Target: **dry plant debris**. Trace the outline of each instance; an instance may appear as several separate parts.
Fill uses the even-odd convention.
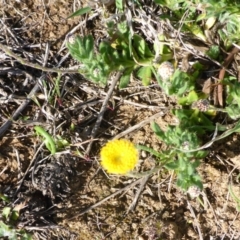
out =
[[[149,125],[153,120],[166,132],[169,125],[177,126],[180,120],[170,111],[181,108],[175,95],[169,96],[164,91],[177,68],[188,74],[194,75],[197,61],[202,67],[196,84],[200,93],[208,95],[208,102],[201,100],[194,105],[205,113],[211,106],[213,111],[219,111],[226,103],[227,91],[234,92],[233,84],[226,90],[223,80],[225,76],[239,76],[239,45],[235,44],[232,50],[226,47],[227,41],[224,30],[231,31],[229,38],[235,39],[230,28],[235,19],[231,18],[229,22],[216,24],[217,19],[201,20],[204,31],[196,32],[196,25],[187,19],[205,11],[205,4],[200,4],[195,12],[190,8],[182,14],[181,9],[185,9],[185,3],[164,7],[159,4],[165,1],[138,0],[134,1],[97,1],[67,0],[45,1],[40,0],[20,1],[2,1],[0,3],[0,181],[0,234],[9,233],[9,239],[50,239],[133,239],[142,240],[171,239],[240,239],[240,222],[239,218],[240,202],[239,172],[240,168],[239,133],[221,135],[215,128],[218,137],[206,134],[203,138],[202,146],[208,146],[209,154],[202,161],[198,169],[203,182],[203,190],[195,186],[189,188],[186,193],[176,186],[176,177],[174,173],[157,164],[154,154],[141,150],[137,159],[131,146],[128,155],[139,163],[127,167],[143,174],[128,176],[121,176],[108,175],[100,165],[100,149],[110,142],[129,142],[136,145],[143,145],[160,153],[168,149],[167,145],[156,136]],[[107,29],[108,22],[118,23],[125,18],[131,34],[136,33],[135,39],[144,41],[151,46],[147,51],[149,58],[161,70],[160,77],[166,84],[160,87],[147,65],[135,56],[130,63],[134,70],[129,76],[127,88],[119,89],[116,85],[124,72],[110,74],[108,83],[103,88],[87,79],[75,69],[84,67],[70,56],[66,48],[66,44],[74,33],[80,37],[91,35],[94,40],[94,51],[103,42],[107,43],[111,39],[113,48],[120,44],[116,40],[116,29],[112,29],[112,36]],[[92,7],[91,12],[72,18],[68,18],[74,11],[88,6]],[[223,112],[218,115],[222,124],[230,127],[237,123],[224,117]],[[52,141],[57,150],[56,154],[50,154],[46,144],[46,140]],[[210,47],[218,45],[222,55],[215,59],[216,48]],[[40,132],[49,134],[36,135],[36,126],[41,126]],[[143,67],[143,72],[136,73],[135,65]],[[231,115],[238,119],[240,114],[231,109]],[[162,60],[154,51],[154,47],[162,52]],[[123,151],[120,145],[116,145],[116,151]],[[106,158],[103,147],[102,154],[102,162]],[[107,163],[104,168],[112,172]],[[147,86],[143,85],[139,79],[143,79]],[[209,15],[213,11],[208,7]],[[211,55],[205,55],[211,49]],[[186,142],[185,151],[189,150]],[[117,11],[124,7],[124,11]]]

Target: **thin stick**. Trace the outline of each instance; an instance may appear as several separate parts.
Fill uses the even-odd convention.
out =
[[[140,179],[139,179],[135,181],[123,188],[110,195],[105,198],[101,200],[95,204],[89,207],[78,214],[66,220],[71,220],[86,213],[102,204],[111,198],[112,198],[124,191],[136,185],[142,181],[141,177]]]
[[[108,102],[112,94],[114,89],[122,74],[122,72],[118,72],[116,76],[113,80],[106,96],[103,103],[99,114],[97,120],[93,129],[92,130],[91,135],[91,139],[94,139],[96,136],[98,130],[103,119],[103,116],[106,110]],[[88,146],[87,151],[86,149],[86,154],[89,154],[90,151],[93,143],[93,141],[91,141]]]
[[[7,170],[8,166],[7,164],[1,172],[0,171],[0,176]]]
[[[144,126],[153,120],[159,117],[161,117],[165,115],[165,111],[162,111],[150,117],[135,125],[120,133],[113,138],[114,139],[118,139],[130,133],[131,132]]]
[[[22,112],[28,105],[31,101],[34,96],[39,90],[39,83],[37,82],[31,91],[28,95],[26,99],[17,109],[13,114],[10,120],[9,118],[0,128],[0,139],[2,138],[5,133],[10,127],[11,126],[13,121],[17,120],[20,115]],[[47,45],[46,47],[44,60],[43,64],[43,68],[45,66],[47,62],[47,58],[49,53],[49,46]],[[41,77],[40,77],[39,81],[43,81],[42,80],[45,76],[45,74]],[[1,47],[1,43],[0,45]]]
[[[137,192],[132,203],[131,204],[128,209],[127,212],[128,214],[131,210],[132,212],[136,207],[138,200],[139,199],[141,194],[144,189],[145,186],[147,182],[150,177],[150,175],[146,175],[148,176],[143,177],[141,183]]]
[[[127,104],[142,108],[146,108],[150,110],[156,110],[166,108],[164,107],[156,106],[152,105],[148,105],[136,103],[129,100],[127,100],[121,97],[113,96],[113,100],[114,99],[118,100],[124,104],[126,103]],[[89,87],[82,86],[79,84],[80,89],[86,92],[87,93],[93,94],[94,95],[98,95],[96,94],[100,93],[94,90],[92,89],[94,88],[89,89]],[[102,91],[100,91],[101,96],[102,95],[106,96],[107,94],[106,92]]]
[[[17,120],[17,119],[20,115],[22,112],[27,106],[31,101],[31,99],[34,95],[39,89],[39,85],[37,84],[36,84],[29,94],[26,99],[18,108],[14,113],[11,118],[12,119],[8,119],[0,128],[0,139],[2,138],[5,133],[10,127],[11,126],[13,121]]]
[[[203,240],[203,235],[202,234],[200,225],[198,220],[190,203],[188,202],[190,201],[187,201],[188,207],[194,219],[194,221],[196,225],[198,231],[199,237],[200,240]]]
[[[44,71],[44,72],[48,72],[65,73],[79,73],[79,71],[77,70],[68,69],[50,68],[44,67],[38,64],[35,64],[27,61],[21,57],[16,54],[12,51],[6,46],[0,43],[0,49],[4,51],[7,55],[13,57],[15,59],[23,65],[27,66]]]

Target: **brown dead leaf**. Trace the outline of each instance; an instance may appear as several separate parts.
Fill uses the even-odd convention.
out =
[[[208,95],[210,95],[210,94],[212,90],[212,82],[211,78],[210,78],[206,80],[203,85],[202,92]]]
[[[26,205],[26,201],[25,201],[23,202],[22,202],[16,205],[13,210],[19,213],[21,209],[24,209],[25,208],[27,204]]]

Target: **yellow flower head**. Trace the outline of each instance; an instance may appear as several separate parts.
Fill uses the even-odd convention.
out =
[[[134,144],[127,140],[121,139],[123,140],[113,140],[109,142],[102,148],[100,153],[101,161],[101,165],[102,165],[104,169],[106,169],[108,173],[119,174],[125,174],[130,171],[133,170],[136,165],[138,161],[138,152],[134,145]]]

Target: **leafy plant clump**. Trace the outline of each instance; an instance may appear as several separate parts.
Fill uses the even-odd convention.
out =
[[[196,0],[192,1],[172,0],[156,0],[154,1],[162,7],[170,10],[172,14],[165,14],[161,17],[170,19],[171,23],[177,28],[181,27],[181,31],[186,32],[190,32],[202,40],[207,42],[207,38],[204,31],[211,29],[215,23],[219,23],[216,27],[218,33],[221,39],[225,44],[225,46],[230,46],[232,42],[236,42],[239,40],[240,28],[239,24],[240,16],[240,6],[239,1],[223,0],[224,1],[212,0]],[[182,23],[182,26],[178,25]]]
[[[113,24],[111,21],[108,25],[110,40],[103,40],[95,52],[94,41],[93,36],[76,37],[72,43],[68,42],[67,45],[69,51],[73,58],[82,63],[82,68],[78,71],[88,79],[103,86],[105,86],[111,74],[117,71],[121,71],[123,73],[119,83],[120,88],[126,87],[130,81],[132,75],[135,70],[138,70],[137,75],[142,81],[143,85],[149,85],[152,75],[152,63],[154,59],[154,55],[143,38],[136,34],[131,35],[126,22],[119,23],[117,26],[117,30],[113,30]]]

